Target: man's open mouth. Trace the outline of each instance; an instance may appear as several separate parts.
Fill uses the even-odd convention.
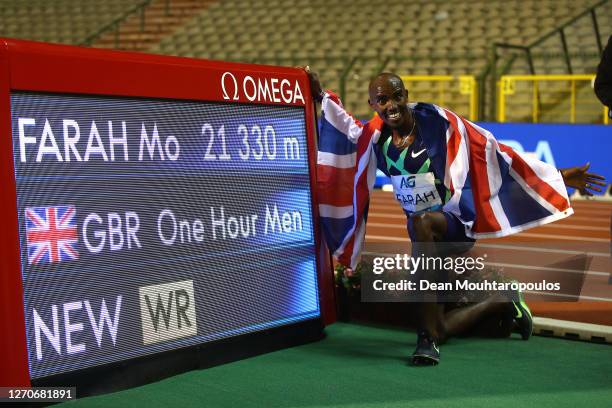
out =
[[[392,112],[394,113],[389,113],[387,114],[387,118],[394,121],[399,119],[401,115],[400,112]]]

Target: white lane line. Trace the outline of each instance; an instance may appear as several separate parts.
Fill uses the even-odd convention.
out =
[[[608,243],[611,239],[603,238],[577,237],[569,237],[561,235],[530,233],[522,232],[515,235],[515,236],[531,238],[544,238],[558,240],[574,241],[597,242]],[[368,222],[367,225],[369,227],[381,227],[395,229],[399,229],[406,230],[406,225],[392,225],[384,223],[380,223]]]
[[[603,203],[594,205],[588,204],[584,204],[575,202],[571,202],[571,206],[576,209],[585,210],[608,211],[608,210],[612,211],[612,206],[608,203]],[[370,198],[371,203],[378,204],[378,203],[385,204],[398,204],[398,202],[394,196],[383,197],[379,197],[374,195]]]
[[[612,209],[611,201],[596,201],[574,200],[570,200],[570,204],[573,206],[577,206],[586,208],[607,209]],[[381,201],[397,202],[394,193],[390,192],[374,192],[370,195],[372,200]]]
[[[369,212],[368,214],[368,218],[373,217],[380,217],[398,219],[404,219],[408,218],[405,215],[401,214],[391,214],[375,212]]]
[[[566,297],[575,298],[581,300],[590,300],[597,301],[612,302],[612,298],[606,298],[589,296],[581,295],[579,296],[567,294],[553,293],[534,291],[527,291],[527,290],[523,292],[526,293],[541,295],[546,296],[562,297]]]
[[[608,209],[598,209],[583,207],[578,207],[572,206],[576,213],[580,215],[589,214],[593,214],[605,218],[609,218],[612,213],[612,208]],[[395,200],[387,202],[385,201],[378,201],[374,200],[370,202],[370,206],[376,209],[380,207],[393,208],[401,210],[401,206]]]
[[[585,216],[589,216],[593,215],[597,217],[603,218],[609,220],[612,214],[612,210],[607,211],[603,211],[588,209],[584,208],[586,209],[572,207],[574,210],[574,215]]]
[[[508,249],[514,250],[527,251],[550,253],[554,253],[574,255],[580,255],[585,254],[589,256],[598,257],[602,257],[609,258],[611,254],[604,252],[586,252],[573,250],[557,249],[553,248],[533,247],[519,246],[502,244],[477,243],[476,248]]]
[[[540,227],[544,228],[571,229],[579,230],[598,231],[610,231],[610,227],[599,227],[579,225],[568,224],[552,223],[553,224],[548,224],[540,226]]]
[[[409,238],[393,237],[384,236],[376,235],[366,234],[365,238],[375,239],[387,241],[398,242],[411,242]]]
[[[529,265],[508,263],[486,262],[485,265],[489,265],[493,266],[504,267],[519,269],[542,270],[542,271],[559,272],[579,274],[584,274],[596,276],[603,276],[607,277],[611,274],[607,272],[597,271],[584,271],[572,269],[560,268],[549,267],[533,265]]]
[[[609,222],[611,212],[607,214],[593,214],[585,212],[580,211],[576,211],[575,213],[567,218],[563,218],[566,220],[585,221],[592,221],[599,220],[603,222]],[[392,211],[405,217],[402,213],[402,211],[400,207],[396,205],[382,205],[376,204],[369,207],[375,211],[371,211],[374,214],[381,214],[376,212],[377,211]]]
[[[519,233],[515,235],[519,237],[536,238],[542,238],[559,240],[572,241],[594,242],[607,243],[611,242],[609,238],[599,238],[577,237],[569,237],[561,235],[544,234],[532,233]]]
[[[602,223],[597,221],[594,217],[582,217],[573,215],[565,219],[561,220],[554,224],[548,224],[544,226],[557,225],[575,225],[573,224],[565,224],[565,222],[570,221],[586,221],[595,222],[599,224]],[[397,219],[406,219],[406,216],[403,214],[391,214],[380,212],[368,212],[368,218],[373,217],[379,217]],[[607,230],[611,229],[608,227],[599,227]]]
[[[605,227],[589,226],[569,224],[553,223],[555,224],[548,224],[537,227],[540,228],[572,229],[576,230],[597,231],[610,231],[610,227]],[[402,215],[386,215],[382,213],[369,213],[367,218],[375,218],[379,217],[382,218],[405,219],[406,217]]]
[[[396,199],[388,200],[378,200],[374,199],[370,201],[370,206],[387,206],[392,207],[401,208],[400,204]],[[583,212],[587,212],[592,211],[596,212],[607,213],[612,212],[612,208],[596,208],[590,207],[572,206],[576,211]]]
[[[612,211],[612,206],[608,203],[595,204],[595,205],[572,202],[571,205],[574,209],[581,211],[590,211],[590,210],[602,212],[607,212]],[[394,205],[398,205],[398,201],[397,201],[394,196],[383,197],[374,195],[370,197],[370,202],[374,205],[381,204]]]
[[[407,226],[405,225],[401,225],[384,223],[380,223],[368,221],[366,225],[368,226],[366,227],[383,227],[397,229],[407,230]]]
[[[574,255],[579,255],[586,254],[582,251],[567,250],[541,247],[530,247],[507,244],[500,244],[482,243],[478,242],[475,248],[483,248],[504,249],[526,251],[549,253],[554,253]],[[406,237],[392,237],[368,234],[367,234],[365,239],[374,239],[383,241],[398,242],[410,242],[410,239]],[[611,256],[609,253],[601,252],[586,252],[587,255],[595,257],[603,257],[607,258]]]

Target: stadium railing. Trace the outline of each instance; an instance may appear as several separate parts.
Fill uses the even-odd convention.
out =
[[[589,16],[593,30],[593,39],[596,46],[597,56],[601,55],[603,49],[602,38],[597,15],[597,11],[602,9],[607,5],[610,0],[600,0],[569,20],[548,32],[527,45],[497,42],[493,43],[491,47],[491,54],[489,63],[491,68],[488,74],[488,81],[489,89],[496,89],[500,83],[499,79],[503,76],[508,74],[514,63],[519,56],[512,52],[510,58],[503,61],[499,51],[505,50],[510,51],[518,51],[524,55],[529,74],[533,75],[537,75],[534,60],[534,50],[556,36],[559,37],[563,64],[568,75],[574,74],[574,67],[572,63],[572,57],[576,56],[581,57],[585,55],[574,55],[569,51],[566,30],[576,25],[578,21]],[[501,106],[496,106],[500,99],[501,93],[489,92],[488,109],[488,117],[495,117],[495,112],[497,107],[498,117],[501,110]],[[546,54],[552,54],[549,48]],[[502,63],[502,67],[498,67],[499,63]],[[481,105],[486,104],[482,100]],[[607,118],[603,121],[607,124]],[[588,46],[583,44],[583,48]],[[481,97],[485,97],[483,92]]]
[[[474,121],[478,120],[478,89],[476,77],[471,75],[461,75],[457,76],[447,75],[406,75],[401,77],[408,89],[412,89],[411,84],[421,82],[429,83],[432,82],[437,84],[437,98],[431,101],[440,106],[446,106],[447,99],[450,90],[454,88],[458,90],[459,94],[464,96],[468,99],[469,112],[457,112],[467,116],[470,120]],[[418,91],[416,97],[418,98]]]
[[[569,92],[569,123],[576,123],[577,101],[577,88],[576,83],[582,81],[586,81],[590,83],[595,80],[595,74],[584,74],[580,75],[505,75],[501,77],[498,90],[498,121],[503,123],[507,121],[507,117],[506,113],[508,96],[517,95],[517,88],[516,84],[520,82],[526,82],[531,84],[531,115],[533,124],[540,122],[540,110],[541,95],[540,82],[567,83],[567,88],[563,87],[553,89],[557,91],[565,89]],[[602,118],[602,123],[608,124],[608,108],[603,107]],[[523,93],[529,89],[523,88]]]

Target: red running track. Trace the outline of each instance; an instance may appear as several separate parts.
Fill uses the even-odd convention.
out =
[[[611,230],[612,202],[592,201],[581,200],[572,202],[575,213],[568,218],[505,238],[478,240],[473,256],[487,254],[487,264],[500,270],[504,275],[526,282],[561,282],[560,293],[527,293],[527,300],[535,315],[598,324],[612,325],[612,286],[609,282],[612,270],[611,251]],[[391,193],[378,190],[372,193],[365,245],[365,251],[372,253],[397,254],[410,253],[410,242],[407,234],[405,215]]]

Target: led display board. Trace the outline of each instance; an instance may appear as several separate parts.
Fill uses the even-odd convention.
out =
[[[200,61],[15,42],[2,59],[12,73],[21,67],[34,73],[31,63],[45,61],[56,68],[47,82],[21,71],[3,84],[10,120],[9,140],[12,181],[4,170],[3,189],[12,189],[3,217],[14,218],[18,271],[3,263],[3,280],[9,283],[16,271],[20,286],[23,327],[29,379],[35,379],[144,356],[321,317],[321,263],[313,200],[313,112],[304,73],[298,70]],[[122,67],[123,79],[115,80],[111,70]],[[3,141],[3,159],[9,144]],[[81,71],[96,64],[93,72]],[[159,72],[137,75],[150,69]]]

